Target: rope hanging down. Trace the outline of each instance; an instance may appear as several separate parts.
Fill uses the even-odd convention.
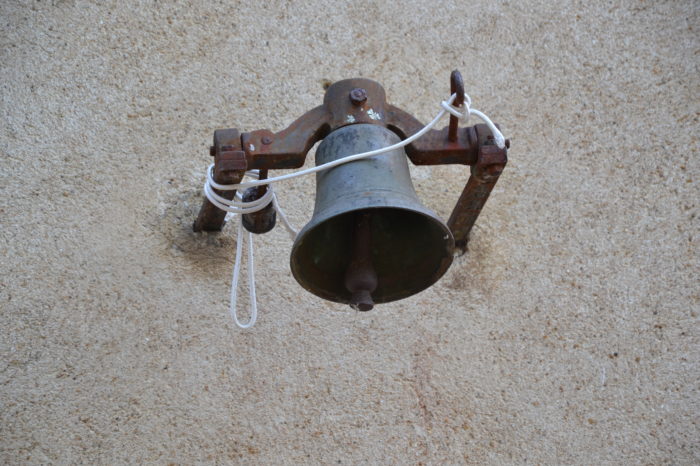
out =
[[[298,232],[292,227],[279,203],[272,184],[282,181],[311,174],[350,162],[382,154],[408,145],[432,129],[447,112],[466,122],[471,114],[483,120],[494,136],[494,141],[499,148],[505,148],[505,138],[488,116],[478,110],[471,108],[471,97],[465,93],[463,105],[457,108],[452,105],[457,96],[453,93],[448,100],[441,102],[442,110],[425,126],[413,135],[398,143],[379,149],[344,157],[318,166],[275,177],[260,180],[258,170],[247,171],[244,175],[256,180],[229,185],[223,185],[215,182],[213,178],[214,164],[210,165],[207,171],[207,178],[204,188],[204,193],[211,203],[220,209],[232,214],[239,214],[238,231],[230,297],[229,311],[236,325],[245,329],[253,326],[257,318],[257,308],[254,271],[254,252],[252,232],[244,232],[241,215],[262,210],[271,202],[293,241]],[[248,268],[250,307],[250,317],[248,323],[240,323],[237,314],[236,305],[243,241],[246,234],[248,246]],[[250,187],[268,185],[266,193],[258,199],[248,202],[243,202],[240,190]],[[234,199],[230,200],[217,194],[214,189],[224,191],[237,190]]]

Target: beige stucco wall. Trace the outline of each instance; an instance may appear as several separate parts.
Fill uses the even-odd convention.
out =
[[[141,2],[31,1],[1,3],[0,125],[0,460],[8,464],[234,463],[255,464],[693,464],[699,463],[698,209],[699,9],[695,1],[527,2],[358,2]],[[257,238],[260,319],[252,331],[239,331],[227,316],[228,284],[235,241],[231,227],[219,235],[193,234],[190,227],[198,209],[211,136],[215,128],[281,129],[323,99],[323,83],[358,75],[383,83],[390,101],[426,121],[438,111],[452,68],[461,68],[475,106],[498,120],[513,143],[508,166],[475,229],[469,253],[458,259],[440,283],[417,296],[361,314],[316,298],[298,287],[287,267],[291,244],[282,228]],[[413,169],[416,188],[424,203],[446,218],[466,179],[467,170],[458,166]],[[297,227],[310,219],[314,192],[313,177],[278,186],[277,193]]]

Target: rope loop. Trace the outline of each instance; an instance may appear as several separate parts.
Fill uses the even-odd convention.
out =
[[[241,215],[239,220],[235,259],[231,286],[229,311],[234,321],[240,328],[245,329],[251,328],[255,323],[257,319],[257,308],[256,293],[254,271],[254,252],[251,232],[244,232]],[[236,305],[238,284],[240,275],[240,269],[242,253],[243,239],[243,235],[247,236],[249,293],[250,305],[250,316],[247,323],[241,323],[238,318]]]

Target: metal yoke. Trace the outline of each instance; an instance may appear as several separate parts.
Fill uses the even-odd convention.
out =
[[[221,184],[235,184],[241,181],[246,170],[258,169],[267,176],[267,170],[299,168],[304,165],[306,155],[313,145],[333,131],[344,126],[361,123],[384,126],[395,133],[403,140],[421,130],[425,126],[410,114],[386,102],[385,91],[379,83],[365,78],[355,78],[336,82],[328,88],[322,104],[303,115],[278,134],[265,129],[240,134],[237,129],[223,129],[215,131],[210,153],[214,158],[214,181]],[[405,147],[406,154],[414,165],[458,164],[471,166],[471,174],[447,223],[454,236],[456,247],[465,252],[471,229],[507,162],[507,150],[511,143],[506,139],[506,147],[502,149],[495,145],[493,137],[487,125],[481,124],[458,129],[456,116],[451,116],[449,126],[439,130],[431,130]],[[195,231],[219,231],[223,228],[225,213],[205,199],[193,227]],[[246,228],[255,233],[264,233],[272,228],[268,221],[257,217],[266,215],[274,220],[266,210],[249,214]],[[464,89],[461,74],[456,70],[451,73],[451,92],[457,94],[455,105],[462,103]],[[235,191],[215,191],[224,197],[232,200]],[[257,190],[257,198],[265,193],[265,188]],[[248,200],[254,194],[247,194]]]

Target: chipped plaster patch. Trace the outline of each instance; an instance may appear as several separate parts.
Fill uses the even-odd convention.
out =
[[[381,120],[381,115],[377,112],[370,108],[367,112],[367,114],[371,119],[376,120]]]

